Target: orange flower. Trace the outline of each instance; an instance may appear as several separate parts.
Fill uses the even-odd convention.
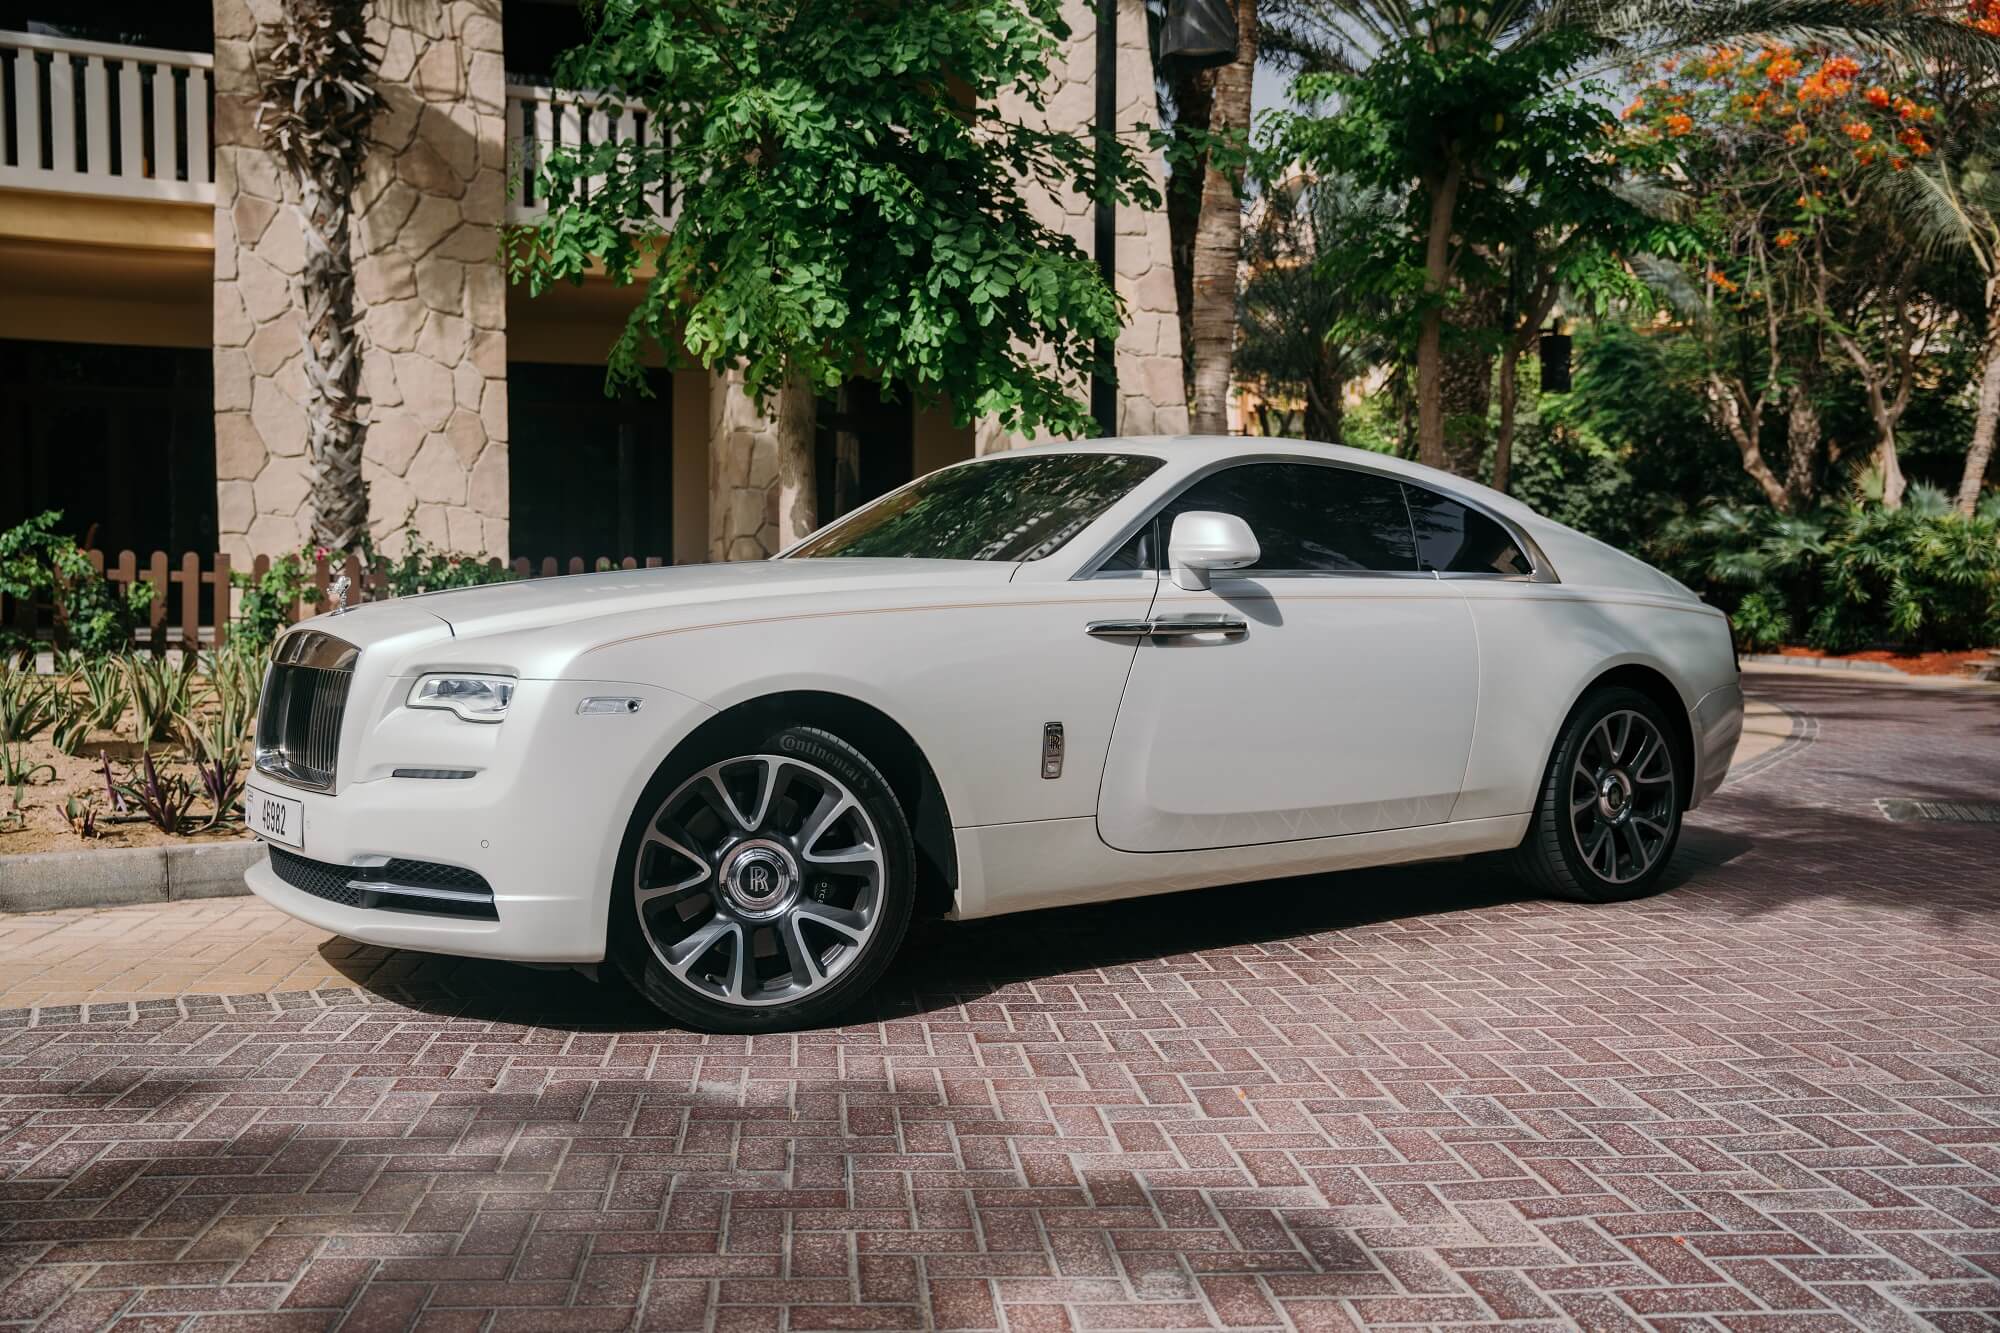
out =
[[[1683,137],[1693,130],[1693,122],[1690,116],[1680,113],[1676,113],[1666,117],[1664,123],[1669,137]]]
[[[1846,56],[1838,56],[1829,60],[1823,65],[1821,73],[1830,78],[1852,80],[1859,72],[1859,64],[1854,60]]]
[[[1775,244],[1781,249],[1789,249],[1796,245],[1799,239],[1797,233],[1787,228],[1775,237]]]
[[[1742,55],[1740,50],[1729,47],[1718,47],[1710,55],[1704,67],[1705,77],[1712,78],[1734,67]]]
[[[1885,88],[1876,84],[1865,91],[1864,96],[1868,102],[1878,108],[1887,108],[1891,103],[1891,96]]]
[[[1707,276],[1713,285],[1725,293],[1734,293],[1739,290],[1738,284],[1734,283],[1725,275],[1719,271],[1711,270]]]
[[[1646,107],[1646,100],[1643,92],[1632,101],[1621,113],[1621,119],[1628,120],[1644,111]]]
[[[1808,137],[1809,132],[1804,124],[1799,122],[1795,122],[1786,129],[1784,136],[1785,142],[1790,145],[1796,146],[1804,143]]]
[[[1781,55],[1772,59],[1766,67],[1765,76],[1772,83],[1781,84],[1800,72],[1802,66],[1798,60],[1788,55]]]
[[[1905,128],[1897,135],[1899,142],[1920,157],[1926,157],[1934,150],[1921,132],[1913,128]]]
[[[1863,121],[1850,121],[1842,126],[1843,132],[1851,139],[1857,143],[1865,143],[1873,137],[1873,128]]]

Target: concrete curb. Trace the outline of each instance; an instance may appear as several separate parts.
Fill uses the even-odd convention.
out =
[[[1791,666],[1823,670],[1864,671],[1901,676],[1905,674],[1889,663],[1866,660],[1792,656],[1777,654],[1743,654],[1741,662],[1762,665]]]
[[[246,895],[249,891],[242,878],[245,869],[264,858],[264,848],[254,839],[154,847],[40,853],[0,856],[0,912],[26,912],[112,906]]]

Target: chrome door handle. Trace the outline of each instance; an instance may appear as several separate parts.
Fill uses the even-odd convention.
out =
[[[1218,614],[1190,614],[1180,616],[1155,618],[1148,620],[1109,620],[1088,622],[1087,632],[1093,636],[1107,638],[1171,638],[1218,633],[1231,638],[1247,635],[1247,623],[1240,618]]]
[[[1182,637],[1201,634],[1219,633],[1227,637],[1237,637],[1247,634],[1247,622],[1240,618],[1218,614],[1190,614],[1178,616],[1153,618],[1150,625],[1149,637]]]
[[[1144,620],[1105,620],[1088,622],[1087,633],[1093,636],[1105,638],[1144,638],[1149,635],[1151,622]]]

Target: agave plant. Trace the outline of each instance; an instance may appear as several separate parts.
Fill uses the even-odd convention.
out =
[[[169,734],[177,718],[189,710],[192,700],[194,657],[185,653],[178,664],[165,657],[126,654],[120,659],[135,718],[136,739],[143,745],[162,739]]]
[[[87,704],[89,726],[96,731],[114,729],[122,718],[127,702],[126,676],[121,660],[115,657],[78,659],[70,672],[71,680],[82,688],[83,697]]]
[[[11,787],[22,788],[34,782],[38,774],[46,773],[50,782],[56,778],[56,771],[50,763],[34,761],[21,742],[0,743],[0,782]]]
[[[0,742],[26,742],[55,721],[58,691],[56,683],[27,669],[10,664],[0,664]]]

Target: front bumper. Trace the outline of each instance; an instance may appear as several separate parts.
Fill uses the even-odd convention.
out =
[[[492,886],[495,920],[334,903],[293,888],[262,860],[244,875],[252,891],[291,915],[349,939],[391,947],[526,962],[588,963],[604,957],[609,896],[620,842],[642,790],[662,759],[712,710],[672,691],[620,683],[522,680],[507,720],[495,726],[462,722],[445,713],[387,709],[371,720],[350,713],[348,725],[365,729],[341,744],[361,780],[343,783],[333,795],[300,790],[258,771],[249,785],[303,806],[303,857],[336,865],[369,866],[394,857],[473,869]],[[477,746],[476,775],[465,779],[396,778],[382,754],[403,765],[453,767],[468,746]],[[578,717],[576,707],[585,696],[607,692],[643,699],[638,713]]]

